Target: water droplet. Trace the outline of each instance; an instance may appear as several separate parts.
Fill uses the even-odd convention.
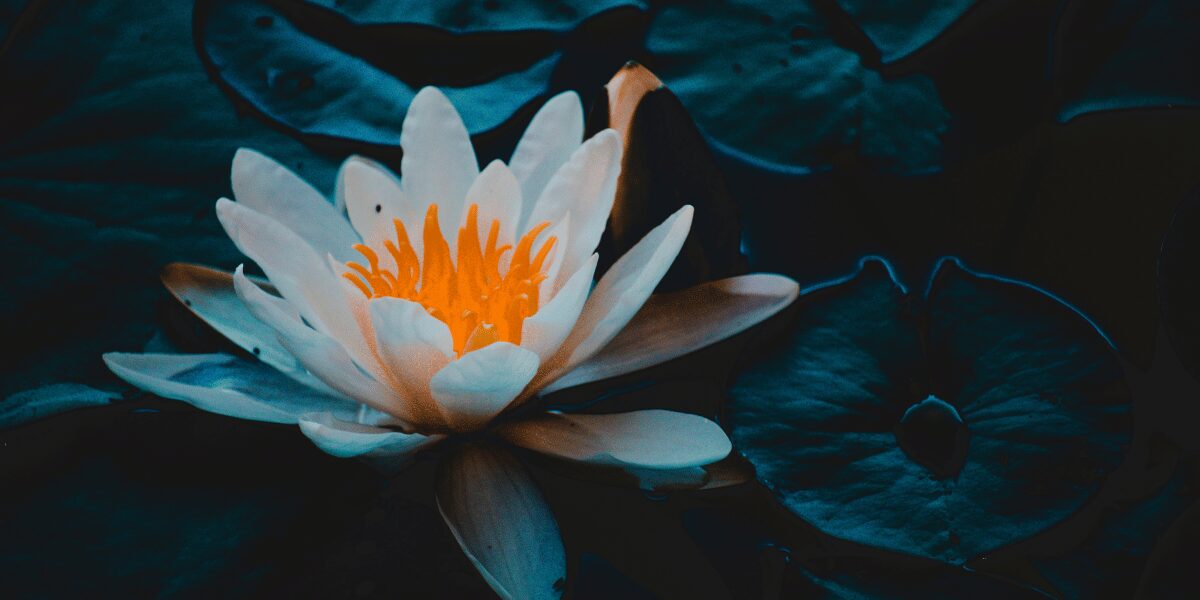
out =
[[[378,215],[379,212],[380,214],[382,209],[381,204],[377,204],[376,206],[375,204],[375,211]]]
[[[257,356],[261,354],[261,349],[258,347],[253,347],[252,349],[252,353]]]

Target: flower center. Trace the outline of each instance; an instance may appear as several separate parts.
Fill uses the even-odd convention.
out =
[[[345,264],[351,271],[342,274],[369,298],[396,297],[418,302],[433,316],[447,324],[453,337],[454,350],[458,356],[498,341],[520,344],[523,320],[535,313],[539,306],[539,284],[546,279],[549,255],[558,239],[552,235],[534,252],[535,238],[551,224],[544,222],[531,229],[513,246],[509,244],[497,247],[500,228],[499,220],[492,220],[485,241],[481,242],[478,227],[478,204],[470,205],[465,223],[458,231],[457,258],[452,257],[450,247],[440,229],[437,204],[427,209],[423,230],[423,258],[418,259],[403,223],[393,219],[397,239],[383,241],[384,248],[396,262],[396,272],[381,267],[377,251],[361,243],[353,247],[364,256],[369,267],[352,261]],[[511,251],[507,269],[501,274],[503,257]]]

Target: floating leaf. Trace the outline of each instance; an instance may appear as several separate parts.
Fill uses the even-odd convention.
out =
[[[1115,468],[1130,437],[1129,396],[1122,369],[1106,339],[1085,318],[1055,298],[1031,286],[965,270],[956,260],[942,260],[923,297],[913,294],[893,279],[888,263],[871,258],[850,278],[825,285],[803,296],[792,334],[782,347],[737,380],[729,410],[732,439],[787,509],[834,536],[957,564],[1037,532],[1073,513],[1097,490],[1103,475]]]
[[[843,155],[854,154],[889,169],[908,171],[938,168],[941,158],[941,135],[949,119],[930,80],[920,75],[886,81],[879,73],[864,66],[857,54],[832,43],[823,19],[803,2],[781,7],[765,2],[749,2],[727,5],[708,1],[666,6],[654,20],[647,38],[648,64],[663,79],[695,117],[702,130],[726,150],[770,167],[795,171],[797,167],[826,166]]]
[[[579,21],[608,10],[624,7],[645,8],[645,2],[624,0],[560,0],[554,3],[541,0],[456,0],[448,2],[430,2],[423,0],[310,0],[314,4],[336,10],[361,23],[385,23],[408,22],[459,31],[493,31],[497,32],[531,30],[565,31],[577,25]]]
[[[928,44],[940,35],[975,5],[979,4],[981,0],[920,0],[894,4],[874,2],[867,0],[837,0],[838,4],[851,16],[862,31],[880,51],[883,63],[891,63],[910,55]]]
[[[1146,0],[1148,1],[1074,2],[1063,18],[1057,35],[1058,77],[1064,86],[1062,103],[1058,110],[1058,121],[1065,122],[1091,112],[1153,107],[1200,106],[1200,43],[1195,33],[1195,25],[1200,18],[1200,4],[1187,0]]]
[[[191,3],[156,1],[80,5],[69,10],[42,5],[34,23],[9,37],[1,86],[24,92],[9,95],[0,123],[0,215],[0,248],[12,261],[6,275],[6,292],[0,302],[0,330],[22,349],[9,359],[0,382],[0,398],[19,390],[67,379],[91,385],[114,381],[99,357],[105,351],[139,349],[155,330],[156,304],[169,298],[156,276],[161,265],[174,260],[190,260],[232,269],[241,258],[218,225],[213,208],[216,198],[229,194],[229,165],[237,146],[251,145],[276,158],[329,190],[336,164],[313,156],[299,144],[252,121],[240,120],[199,64],[191,40]]]

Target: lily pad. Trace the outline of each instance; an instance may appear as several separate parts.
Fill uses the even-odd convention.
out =
[[[957,21],[981,0],[919,0],[902,3],[883,3],[866,0],[837,0],[838,4],[852,17],[854,21],[880,52],[883,63],[891,63],[910,55],[931,42]]]
[[[608,10],[624,7],[645,8],[646,2],[623,0],[561,0],[554,2],[539,0],[454,0],[447,2],[430,2],[423,0],[309,0],[314,4],[338,11],[360,23],[388,23],[405,22],[462,31],[501,31],[541,30],[564,31],[573,28],[579,21]]]
[[[537,107],[551,94],[568,89],[593,91],[639,48],[647,17],[639,2],[570,3],[458,3],[312,2],[276,3],[252,0],[203,0],[196,5],[196,47],[211,75],[237,103],[277,127],[310,143],[343,153],[349,151],[394,158],[398,152],[399,128],[408,105],[421,86],[436,85],[451,99],[478,143],[485,158],[505,156]]]
[[[237,147],[249,144],[280,160],[309,180],[330,190],[336,163],[312,155],[299,144],[251,120],[241,119],[203,71],[190,39],[191,4],[156,0],[111,2],[70,7],[40,3],[32,22],[9,36],[0,87],[24,91],[9,96],[0,118],[0,211],[0,247],[12,261],[6,275],[6,292],[0,302],[0,329],[19,352],[10,357],[0,381],[0,396],[65,379],[94,386],[115,381],[99,358],[104,351],[139,349],[156,329],[156,304],[169,298],[156,276],[161,265],[174,260],[191,260],[230,269],[243,260],[218,225],[212,205],[219,196],[229,194],[229,164]]]
[[[917,75],[890,80],[863,64],[858,54],[833,43],[823,17],[805,2],[780,6],[765,1],[729,3],[702,1],[664,7],[652,23],[647,39],[648,65],[663,79],[695,117],[700,126],[724,150],[776,170],[803,171],[803,167],[825,167],[844,155],[853,155],[889,170],[916,171],[935,169],[941,165],[942,144],[939,136],[946,130],[949,118],[930,79]]]
[[[359,26],[338,13],[297,2],[285,8],[251,0],[211,0],[198,4],[196,14],[197,48],[216,79],[232,94],[287,131],[321,139],[397,148],[404,111],[421,86],[438,84],[458,108],[470,132],[477,133],[492,130],[548,92],[549,80],[559,56],[549,32],[525,32],[517,39],[455,37],[419,25]]]
[[[957,564],[1033,534],[1072,514],[1098,489],[1104,475],[1116,467],[1131,436],[1130,395],[1120,364],[1106,338],[1082,315],[1058,299],[1026,284],[972,272],[953,259],[941,260],[925,292],[911,293],[893,277],[890,265],[879,259],[865,259],[857,273],[804,294],[790,338],[737,380],[728,409],[732,439],[787,509],[831,535],[862,543]]]
[[[1187,0],[1150,0],[1142,2],[1125,0],[1112,2],[1077,2],[1066,12],[1057,35],[1060,72],[1058,76],[1064,86],[1062,103],[1058,110],[1058,121],[1065,122],[1091,112],[1153,107],[1200,106],[1200,39],[1195,34],[1195,25],[1200,19],[1200,4]]]
[[[810,556],[791,550],[776,536],[721,509],[695,508],[686,511],[682,518],[689,533],[721,573],[737,597],[771,597],[869,600],[879,598],[921,598],[929,600],[946,600],[966,597],[984,599],[1045,598],[1043,594],[988,575],[975,573],[967,569],[909,557],[889,555],[858,556],[848,555]]]

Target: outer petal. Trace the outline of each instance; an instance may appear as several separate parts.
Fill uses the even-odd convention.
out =
[[[252,314],[266,323],[274,330],[284,348],[299,360],[306,369],[330,387],[351,398],[393,415],[408,422],[412,422],[412,415],[407,406],[395,391],[381,384],[359,368],[341,345],[331,338],[307,326],[288,312],[286,303],[264,291],[246,277],[240,265],[234,275],[235,290]]]
[[[454,357],[452,336],[446,324],[432,316],[419,304],[405,299],[385,297],[371,300],[368,304],[369,315],[375,334],[378,353],[396,385],[411,399],[417,418],[424,422],[441,424],[444,419],[430,393],[430,379]]]
[[[234,157],[231,176],[234,195],[237,201],[277,221],[297,234],[321,254],[331,253],[342,260],[348,260],[353,254],[352,245],[358,242],[358,237],[338,210],[318,191],[284,166],[264,155],[248,148],[239,148]]]
[[[291,380],[262,364],[243,360],[227,354],[206,354],[200,355],[106,353],[102,359],[115,374],[134,386],[163,397],[183,401],[206,411],[237,418],[278,423],[296,423],[301,414],[314,411],[328,411],[346,418],[353,418],[357,411],[356,404],[318,392]]]
[[[331,455],[344,458],[366,455],[373,458],[398,458],[403,457],[440,440],[444,436],[427,436],[415,433],[403,433],[389,429],[342,420],[327,412],[321,413],[307,413],[300,416],[298,423],[302,432],[308,437],[322,450]]]
[[[690,414],[656,409],[614,414],[549,414],[501,426],[497,431],[500,435],[517,445],[549,455],[587,463],[636,468],[661,469],[676,469],[702,466],[724,459],[732,449],[731,442],[719,426],[706,418]]]
[[[577,321],[588,296],[598,261],[598,254],[593,254],[590,260],[577,270],[553,298],[539,309],[537,313],[525,320],[522,329],[521,346],[537,354],[543,362],[551,358],[559,348],[570,333]]]
[[[533,388],[539,388],[554,380],[594,354],[613,339],[643,305],[674,260],[687,236],[692,218],[692,206],[684,206],[648,234],[614,264],[598,283],[590,296],[574,329],[558,353],[543,370]]]
[[[569,211],[572,223],[564,260],[563,273],[573,273],[597,247],[613,205],[620,168],[622,148],[619,136],[615,131],[605,130],[587,140],[555,174],[539,198],[528,219],[521,227],[522,232],[543,221],[555,222]]]
[[[484,425],[493,417],[501,412],[525,387],[537,372],[539,361],[538,356],[530,351],[507,342],[498,342],[468,353],[448,364],[435,374],[430,384],[431,392],[452,427],[465,431],[476,429]]]
[[[347,211],[350,221],[365,243],[380,252],[380,258],[389,269],[394,269],[394,261],[388,253],[382,251],[383,240],[394,238],[395,234],[393,219],[400,218],[411,233],[414,215],[404,213],[412,206],[405,199],[400,182],[391,172],[377,162],[358,156],[350,156],[339,169],[337,192]],[[363,258],[352,249],[350,259],[342,259],[340,255],[333,254],[341,262],[348,260],[363,262]]]
[[[294,357],[280,345],[272,328],[249,312],[245,305],[236,295],[231,274],[203,266],[184,263],[170,263],[163,268],[161,278],[166,288],[182,303],[219,333],[269,366],[288,374],[305,373]]]
[[[364,338],[347,307],[338,285],[339,277],[330,270],[324,258],[294,233],[274,220],[254,210],[222,198],[217,204],[218,217],[230,237],[241,251],[257,263],[280,293],[316,329],[336,339],[349,350],[359,363],[366,365],[372,360]]]
[[[466,205],[477,204],[479,208],[478,222],[479,226],[477,234],[481,240],[485,240],[493,220],[498,220],[500,224],[498,240],[499,245],[515,244],[518,221],[517,217],[520,213],[523,200],[521,187],[514,175],[502,161],[495,160],[486,167],[475,180],[467,193]]]
[[[455,234],[461,222],[466,193],[479,173],[478,163],[466,128],[457,111],[441,91],[432,87],[425,87],[419,91],[411,103],[403,123],[400,143],[403,150],[401,169],[406,200],[423,215],[427,206],[437,202],[442,230],[451,247],[455,247]]]
[[[706,283],[680,292],[653,295],[617,336],[597,353],[542,390],[548,392],[620,375],[662,363],[729,338],[769,318],[795,301],[799,293],[799,287],[791,278],[770,274],[749,274]]]
[[[520,183],[524,198],[520,221],[525,222],[541,194],[552,177],[580,145],[584,132],[584,118],[581,102],[576,92],[568,91],[559,94],[547,101],[535,115],[517,145],[510,161],[512,171]]]
[[[466,445],[450,456],[439,468],[436,487],[438,508],[462,550],[497,594],[507,600],[539,600],[561,598],[566,573],[565,553],[556,522],[543,497],[525,468],[504,449],[496,446]]]

